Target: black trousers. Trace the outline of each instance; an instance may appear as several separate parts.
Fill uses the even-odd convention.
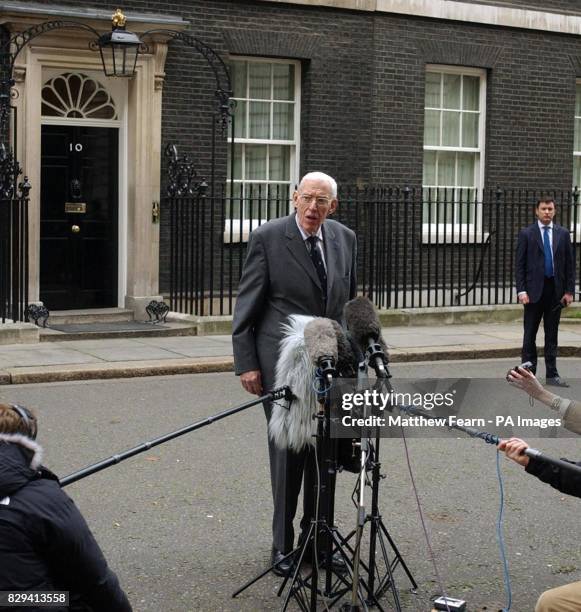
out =
[[[554,278],[545,278],[542,295],[538,302],[524,305],[524,333],[521,357],[523,362],[529,361],[533,363],[532,371],[536,374],[537,360],[536,338],[541,319],[543,320],[545,338],[544,347],[544,357],[546,369],[546,377],[550,378],[558,376],[556,362],[558,346],[558,330],[562,308],[558,307],[561,296],[556,296]]]

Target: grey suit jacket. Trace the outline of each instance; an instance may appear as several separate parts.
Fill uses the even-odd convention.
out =
[[[338,222],[326,220],[322,227],[328,280],[328,298],[325,304],[319,279],[293,215],[270,221],[252,232],[249,240],[247,256],[239,286],[239,290],[233,318],[233,344],[236,375],[252,370],[261,370],[263,386],[267,391],[272,387],[281,334],[281,326],[290,314],[321,316],[341,321],[343,305],[356,295],[356,238],[354,232]]]

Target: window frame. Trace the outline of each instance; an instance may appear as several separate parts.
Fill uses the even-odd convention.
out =
[[[228,58],[228,62],[239,61],[255,63],[294,65],[295,70],[294,87],[294,100],[287,102],[294,105],[293,119],[294,139],[273,139],[236,137],[233,130],[228,136],[229,154],[238,145],[245,145],[284,146],[289,147],[290,155],[289,179],[286,181],[265,179],[261,180],[245,178],[245,162],[246,154],[244,148],[240,162],[242,179],[227,178],[229,183],[240,184],[244,186],[250,184],[261,184],[267,186],[271,184],[289,183],[289,200],[288,213],[292,208],[292,193],[299,180],[300,152],[301,85],[302,67],[300,60],[239,55],[232,55]],[[242,211],[242,223],[239,216],[225,219],[224,243],[235,243],[248,240],[248,236],[253,229],[267,220],[266,218],[254,219],[246,219]],[[249,125],[250,101],[273,103],[272,92],[270,99],[252,98],[246,96],[236,96],[234,92],[231,99],[237,102],[241,101],[246,103],[246,125]],[[266,166],[266,176],[268,177],[269,157],[267,153]],[[232,161],[228,155],[228,172],[230,172]],[[270,132],[273,128],[273,118],[271,113]],[[248,94],[249,80],[245,94]],[[271,79],[271,89],[273,84]]]
[[[484,189],[485,156],[486,148],[486,127],[487,73],[486,69],[464,66],[437,64],[426,64],[424,74],[424,94],[423,109],[424,127],[427,110],[470,112],[462,109],[446,109],[443,105],[443,99],[439,107],[430,107],[426,105],[425,94],[425,86],[428,73],[474,76],[479,77],[478,147],[445,146],[425,145],[425,135],[423,135],[422,178],[422,193],[427,189],[456,189],[456,186],[428,186],[424,184],[424,164],[426,151],[462,153],[475,153],[479,155],[478,163],[474,166],[475,178],[474,185],[476,205],[473,220],[458,222],[455,218],[447,223],[427,221],[422,223],[422,243],[475,243],[485,241],[489,234],[481,231],[476,235],[476,228],[482,228],[482,196]],[[441,121],[439,130],[443,130]]]

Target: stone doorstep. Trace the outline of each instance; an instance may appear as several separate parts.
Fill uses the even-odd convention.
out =
[[[141,329],[117,331],[94,331],[72,332],[63,332],[49,328],[45,329],[40,329],[39,342],[56,342],[82,340],[122,338],[170,337],[183,336],[197,336],[197,326],[185,324],[181,325],[169,323],[170,327],[161,328],[155,325],[145,326]]]
[[[101,309],[65,310],[57,311],[52,311],[48,320],[48,325],[84,324],[104,322],[125,322],[132,321],[134,318],[132,310],[121,308],[104,308]]]

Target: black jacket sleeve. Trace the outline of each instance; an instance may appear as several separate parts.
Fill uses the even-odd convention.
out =
[[[526,471],[563,493],[577,497],[581,497],[581,474],[554,466],[534,458],[531,458],[526,468]],[[563,460],[573,464],[581,466],[581,462],[577,463],[572,462],[564,458]]]
[[[44,558],[54,577],[55,584],[66,590],[96,611],[109,612],[131,612],[132,608],[114,572],[110,569],[100,548],[83,517],[71,499],[60,489],[59,485],[55,482],[49,495],[45,496],[40,518],[36,523],[37,536]]]
[[[516,272],[515,277],[517,294],[521,292],[527,292],[527,284],[526,280],[527,274],[527,260],[528,234],[525,228],[519,232],[517,241],[516,254],[515,258],[516,262]]]
[[[233,316],[232,339],[236,376],[248,371],[259,370],[260,366],[256,346],[256,337],[255,328],[264,306],[269,284],[268,264],[265,249],[259,232],[252,232],[249,237],[247,255],[239,285],[238,294]]]

